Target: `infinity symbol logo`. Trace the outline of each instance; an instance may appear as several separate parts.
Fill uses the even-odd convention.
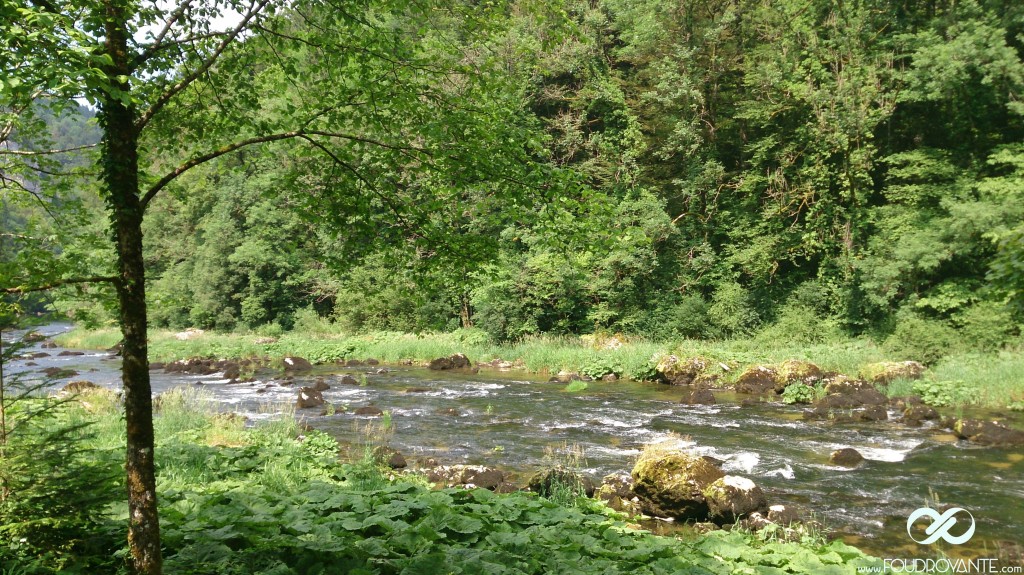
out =
[[[920,544],[925,545],[932,544],[940,538],[953,545],[957,545],[965,543],[971,539],[975,531],[975,521],[970,512],[958,507],[949,509],[940,515],[936,510],[927,507],[923,507],[913,512],[909,517],[907,523],[907,532],[911,539]],[[924,530],[927,537],[923,540],[917,540],[911,531],[914,522],[924,516],[931,518],[933,522]],[[949,533],[950,529],[959,522],[954,516],[960,512],[966,513],[970,519],[970,526],[965,532],[958,536],[954,536]]]

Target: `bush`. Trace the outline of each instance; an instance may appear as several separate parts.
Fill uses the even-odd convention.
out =
[[[944,321],[925,319],[911,315],[898,319],[894,331],[885,341],[883,346],[886,351],[894,356],[894,359],[915,360],[929,365],[933,364],[943,357],[957,350],[959,346],[960,337],[955,330]]]
[[[1010,309],[1004,304],[997,302],[979,302],[957,315],[954,319],[962,336],[961,341],[966,345],[978,351],[994,351],[1003,347],[1019,334],[1019,326],[1014,320]]]
[[[708,312],[708,317],[715,331],[714,335],[725,337],[744,335],[758,322],[758,315],[752,304],[748,291],[736,282],[728,282],[720,285],[715,291]]]

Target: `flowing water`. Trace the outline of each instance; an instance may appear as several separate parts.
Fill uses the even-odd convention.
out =
[[[502,467],[524,480],[532,470],[553,464],[568,447],[583,451],[582,470],[596,479],[613,472],[628,471],[645,443],[667,439],[724,461],[725,472],[750,477],[766,491],[770,503],[788,504],[809,512],[852,544],[883,557],[933,557],[941,545],[921,546],[908,539],[906,517],[923,505],[954,505],[969,510],[978,526],[972,541],[955,548],[942,544],[943,551],[957,556],[994,557],[994,546],[1024,541],[1024,450],[970,446],[935,428],[908,428],[896,423],[835,424],[801,421],[801,408],[768,402],[744,407],[723,393],[716,406],[689,406],[678,404],[684,390],[652,384],[591,382],[583,392],[567,393],[564,384],[550,384],[515,372],[470,374],[388,366],[389,374],[364,374],[369,368],[318,369],[312,374],[297,376],[293,385],[229,384],[215,376],[192,376],[153,372],[154,394],[182,385],[202,385],[224,409],[245,414],[253,419],[266,418],[293,402],[297,388],[322,376],[331,387],[323,396],[340,409],[336,415],[321,415],[321,409],[300,410],[299,416],[347,444],[356,445],[365,440],[362,430],[371,419],[340,412],[372,404],[391,413],[394,430],[389,444],[412,460],[432,458],[443,464],[469,463]],[[80,371],[78,377],[115,389],[119,386],[119,361],[103,352],[60,358],[60,349],[41,349],[37,343],[26,351],[50,353],[31,368],[16,360],[4,371],[37,370],[54,366]],[[868,461],[855,469],[845,469],[827,464],[830,451],[844,447],[855,447]],[[343,385],[338,382],[345,373],[365,378],[365,385]],[[64,328],[50,325],[40,332],[50,335]]]

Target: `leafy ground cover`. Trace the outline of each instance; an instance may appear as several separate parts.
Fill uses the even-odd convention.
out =
[[[607,373],[638,380],[652,379],[658,357],[671,352],[683,357],[705,357],[714,366],[721,362],[733,367],[727,372],[719,370],[724,379],[736,377],[746,365],[775,364],[792,359],[811,361],[823,369],[855,376],[868,365],[886,360],[914,358],[894,357],[868,338],[852,338],[803,343],[753,338],[716,341],[688,340],[673,342],[652,342],[636,338],[581,336],[534,336],[513,343],[497,344],[479,330],[415,334],[384,332],[351,335],[325,330],[288,331],[266,344],[258,333],[207,333],[182,341],[169,330],[150,331],[150,356],[152,361],[170,361],[192,357],[230,358],[296,355],[318,362],[373,357],[386,362],[413,361],[419,362],[463,352],[476,362],[498,359],[515,362],[534,373],[556,373],[563,370],[599,377]],[[885,391],[895,395],[917,394],[938,407],[975,405],[980,407],[1024,409],[1024,379],[1018,376],[1024,369],[1024,352],[1011,349],[996,353],[951,354],[930,366],[921,382],[897,381]],[[115,329],[75,330],[56,338],[62,346],[101,349],[116,345],[121,335]]]
[[[527,493],[500,495],[484,490],[433,489],[418,477],[389,478],[368,459],[343,464],[337,460],[338,443],[320,431],[299,431],[291,416],[252,428],[239,418],[214,412],[201,394],[189,389],[163,394],[156,420],[158,483],[167,572],[187,574],[349,574],[698,573],[854,573],[857,567],[875,565],[877,561],[842,543],[809,537],[801,542],[783,542],[738,531],[713,533],[685,541],[636,530],[597,501],[580,499],[567,506]],[[37,538],[41,528],[24,508],[0,505],[0,572],[7,574],[121,572],[127,551],[120,537],[128,512],[123,503],[109,503],[81,511],[91,516],[66,532],[61,543]],[[49,423],[58,426],[89,424],[78,440],[81,452],[108,453],[123,441],[120,407],[110,392],[90,392],[55,413]],[[115,502],[121,486],[107,482],[96,488],[111,492],[96,500]],[[54,485],[47,497],[62,497],[61,485]],[[109,466],[117,466],[116,458],[102,458]],[[22,509],[20,518],[9,515],[15,509]]]

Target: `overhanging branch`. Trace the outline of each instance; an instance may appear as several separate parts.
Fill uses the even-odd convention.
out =
[[[0,293],[9,294],[20,294],[34,292],[45,291],[68,285],[99,283],[111,283],[115,284],[119,281],[116,277],[102,276],[94,276],[96,277],[74,278],[55,281],[51,283],[37,286],[22,286],[6,288],[0,288]]]

